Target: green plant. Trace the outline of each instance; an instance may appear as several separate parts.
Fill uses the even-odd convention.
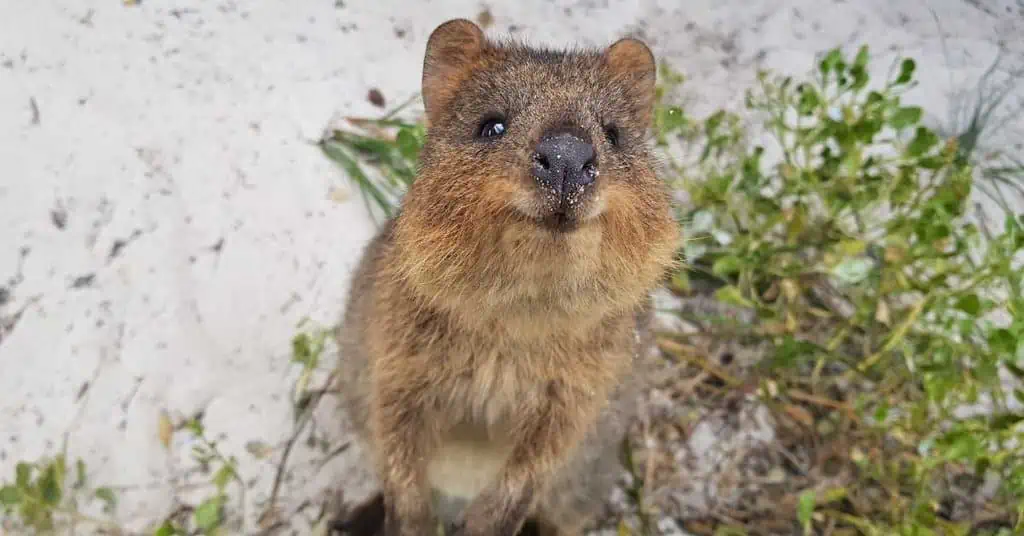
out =
[[[282,447],[268,502],[260,517],[260,526],[270,526],[280,522],[281,514],[277,504],[290,457],[296,444],[307,430],[311,429],[306,442],[310,446],[317,445],[325,456],[320,462],[321,466],[338,454],[347,450],[349,443],[345,442],[340,445],[332,446],[326,440],[316,438],[314,412],[325,396],[331,394],[335,377],[335,371],[329,372],[316,389],[311,388],[314,376],[321,371],[321,361],[334,328],[311,326],[305,319],[298,324],[299,332],[292,338],[291,351],[291,363],[300,367],[299,375],[293,384],[292,395],[293,422],[291,434]],[[266,457],[274,449],[256,442],[250,442],[247,448],[251,454],[260,458]],[[326,531],[326,525],[330,520],[322,517],[317,532]]]
[[[965,163],[975,167],[981,180],[977,182],[977,188],[1007,213],[1014,213],[1013,204],[1024,202],[1024,160],[1014,154],[1020,152],[1019,140],[1016,147],[981,147],[983,142],[1002,132],[1009,121],[1019,116],[1024,109],[1024,103],[1018,99],[1016,106],[1009,106],[1008,101],[1021,87],[1024,69],[1006,72],[1001,69],[1002,56],[1001,52],[983,73],[974,88],[954,90],[952,94],[952,109],[949,119],[942,127],[943,134],[957,140],[957,156]]]
[[[55,456],[34,462],[21,462],[16,464],[14,480],[0,486],[0,509],[4,514],[4,527],[13,522],[13,528],[30,531],[34,534],[55,534],[74,533],[84,526],[99,534],[127,534],[126,530],[111,518],[102,518],[82,512],[81,507],[97,501],[106,515],[113,515],[117,505],[117,496],[110,486],[93,487],[88,484],[86,464],[80,459],[76,460],[73,474],[69,472],[65,447]],[[216,491],[194,507],[188,506],[178,509],[159,523],[153,534],[159,536],[202,534],[209,535],[224,534],[224,508],[228,499],[227,489],[230,483],[237,482],[244,505],[244,485],[237,472],[237,462],[234,457],[226,457],[219,451],[217,442],[207,437],[200,416],[196,416],[179,425],[194,436],[196,442],[192,451],[192,457],[203,474],[211,474],[210,483]],[[161,416],[161,440],[167,443],[175,429],[167,416]]]
[[[830,50],[811,80],[803,82],[764,73],[746,99],[747,109],[762,118],[770,144],[747,146],[738,116],[720,112],[703,121],[677,122],[676,133],[701,150],[693,162],[673,162],[675,184],[687,189],[694,205],[686,214],[691,242],[686,251],[687,269],[674,280],[681,294],[710,289],[719,300],[757,313],[754,324],[718,325],[714,336],[767,342],[772,349],[758,376],[770,400],[786,400],[789,389],[841,404],[851,400],[864,421],[843,423],[856,475],[834,499],[810,514],[811,499],[801,499],[801,524],[805,527],[838,524],[868,534],[959,534],[971,528],[970,520],[950,520],[943,511],[948,475],[998,476],[1002,489],[984,505],[1018,529],[1024,506],[1024,433],[1019,425],[1024,416],[1006,397],[1024,399],[1019,383],[1008,389],[999,378],[1001,369],[1024,380],[1024,303],[1020,257],[1024,249],[1024,219],[1011,213],[999,230],[980,227],[966,219],[974,178],[954,139],[943,139],[920,124],[922,109],[901,104],[901,95],[913,82],[915,63],[906,58],[889,80],[873,88],[867,73],[868,51],[864,46],[851,58]],[[963,418],[965,405],[984,403],[986,410]]]
[[[324,396],[329,394],[334,375],[330,373],[318,389],[311,389],[310,384],[319,368],[332,329],[308,325],[304,319],[298,326],[299,331],[292,339],[290,361],[302,368],[293,386],[292,403],[294,421],[291,435],[282,447],[268,501],[260,516],[259,523],[261,527],[281,526],[283,522],[277,503],[292,450],[304,432],[310,427],[314,411]],[[192,452],[193,458],[203,473],[212,474],[210,480],[215,492],[203,499],[197,506],[183,509],[184,513],[192,512],[190,516],[170,515],[157,529],[154,536],[182,536],[195,533],[213,535],[230,533],[226,523],[225,508],[229,500],[228,487],[231,483],[238,483],[239,505],[245,506],[245,485],[238,473],[236,457],[221,454],[217,442],[208,438],[200,415],[186,421],[181,427],[191,433],[196,442]],[[278,449],[259,441],[248,441],[245,449],[257,459],[269,458]],[[348,448],[345,444],[328,453],[327,459]],[[329,520],[320,520],[322,525]]]
[[[412,98],[380,119],[356,118],[347,118],[347,123],[355,127],[356,131],[336,129],[318,144],[325,154],[340,165],[351,179],[356,182],[366,201],[371,201],[387,217],[391,217],[398,202],[415,177],[419,153],[425,139],[425,129],[423,125],[404,121],[394,117],[416,99]],[[365,170],[361,161],[378,172],[379,176]]]
[[[2,528],[27,530],[34,534],[56,534],[73,533],[83,526],[102,534],[123,534],[127,533],[115,520],[93,516],[80,511],[80,506],[97,501],[105,514],[113,514],[117,504],[115,492],[111,487],[92,487],[88,484],[86,466],[82,460],[76,460],[73,475],[69,473],[63,449],[57,456],[33,462],[18,462],[13,480],[0,484],[0,512],[4,513]],[[165,413],[160,416],[158,424],[160,440],[167,448],[175,432],[184,431],[192,436],[191,457],[200,473],[209,476],[208,484],[213,490],[195,504],[182,504],[157,523],[152,532],[153,536],[217,535],[233,533],[226,510],[231,497],[232,484],[236,485],[240,515],[244,517],[245,485],[238,471],[238,459],[221,452],[218,441],[210,438],[202,421],[202,413],[176,423]],[[310,383],[321,362],[331,329],[316,327],[307,329],[304,321],[292,341],[291,362],[302,367],[293,389],[293,407],[295,414],[293,433],[283,448],[267,507],[260,519],[261,527],[282,523],[276,504],[290,453],[299,437],[311,425],[313,412],[322,398],[329,393],[333,375],[329,375],[320,388],[311,390]],[[246,443],[246,450],[257,459],[268,458],[276,449],[257,440]],[[327,459],[347,449],[345,444],[328,453]],[[324,532],[328,519],[322,519],[317,534]]]
[[[30,529],[37,533],[53,533],[62,528],[74,531],[76,527],[84,525],[109,533],[118,534],[119,530],[112,521],[79,512],[79,506],[94,501],[101,502],[105,514],[113,513],[117,504],[115,493],[108,487],[91,487],[88,482],[86,464],[80,459],[75,461],[73,473],[69,474],[66,455],[63,451],[51,459],[42,459],[33,463],[21,462],[16,465],[14,479],[0,487],[0,510],[7,516],[12,516],[22,529]]]
[[[220,452],[217,441],[208,438],[200,414],[186,420],[180,427],[192,434],[195,443],[192,448],[192,457],[201,472],[210,475],[210,483],[215,490],[195,506],[181,509],[166,518],[155,530],[154,536],[183,536],[192,534],[215,535],[227,534],[225,508],[229,499],[228,488],[230,484],[236,483],[240,498],[239,503],[244,506],[244,497],[245,485],[237,471],[237,461],[234,456],[226,456]],[[177,515],[190,512],[191,515]]]

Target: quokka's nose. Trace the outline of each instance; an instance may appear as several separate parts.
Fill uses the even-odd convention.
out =
[[[585,186],[595,181],[598,175],[595,160],[596,154],[593,145],[572,132],[561,132],[543,137],[534,149],[532,174],[546,186],[556,189],[563,195],[572,190],[574,186]]]

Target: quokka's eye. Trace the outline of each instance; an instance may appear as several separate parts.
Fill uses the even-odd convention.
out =
[[[620,137],[618,128],[614,125],[608,125],[604,127],[604,132],[605,136],[608,141],[613,147],[617,147],[619,144],[619,137]]]
[[[506,129],[505,121],[500,118],[490,118],[483,121],[479,127],[478,136],[481,138],[494,138],[502,136],[505,133]]]

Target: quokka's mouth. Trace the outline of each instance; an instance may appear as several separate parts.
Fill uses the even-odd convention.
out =
[[[567,214],[563,212],[554,212],[538,220],[538,224],[542,227],[553,232],[561,234],[568,234],[577,231],[584,223],[580,219],[573,215]]]

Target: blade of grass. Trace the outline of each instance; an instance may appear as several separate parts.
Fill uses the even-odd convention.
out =
[[[339,164],[343,169],[357,184],[363,193],[370,196],[384,212],[389,219],[392,215],[394,205],[381,190],[374,181],[369,178],[362,170],[356,160],[346,152],[342,145],[331,141],[324,141],[320,145],[326,156]]]

